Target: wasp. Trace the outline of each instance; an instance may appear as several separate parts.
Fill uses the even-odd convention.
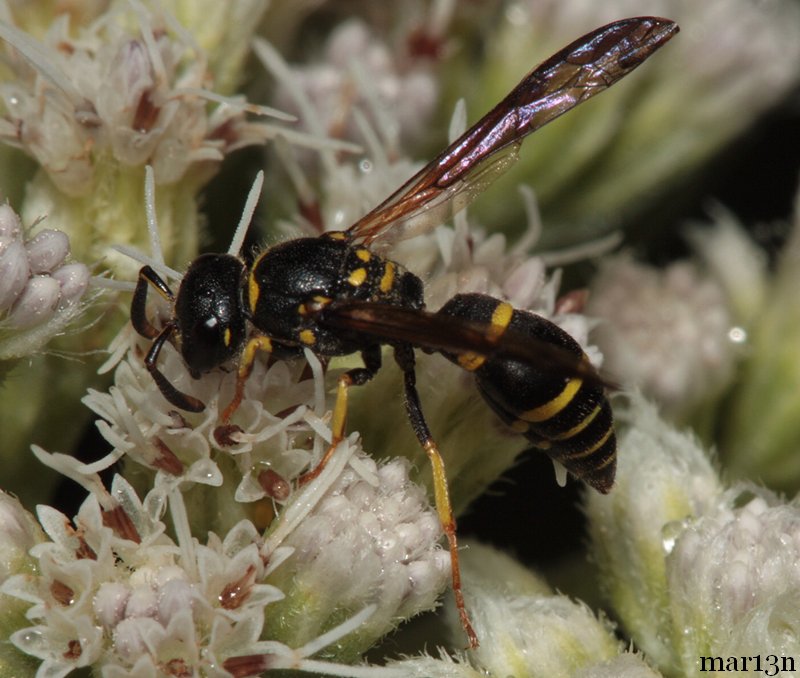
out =
[[[250,266],[232,254],[202,254],[188,267],[176,295],[149,265],[140,270],[131,308],[132,327],[153,342],[143,361],[165,398],[177,408],[198,413],[205,403],[173,386],[158,368],[158,357],[167,341],[178,349],[192,378],[232,361],[237,365],[236,393],[221,418],[228,423],[242,400],[244,385],[259,353],[280,360],[300,357],[305,347],[323,357],[360,353],[364,364],[340,375],[332,419],[333,443],[317,466],[300,478],[303,483],[317,475],[344,436],[348,388],[368,382],[381,369],[383,345],[390,346],[404,378],[405,406],[410,424],[432,464],[436,507],[450,549],[453,587],[460,617],[471,647],[479,645],[462,598],[456,534],[443,460],[427,425],[416,386],[415,349],[439,354],[473,374],[482,397],[503,421],[592,487],[606,494],[612,487],[616,463],[616,440],[605,385],[574,338],[549,321],[484,294],[458,294],[435,313],[425,310],[423,281],[399,264],[380,254],[377,247],[428,231],[467,204],[516,159],[523,137],[609,87],[640,65],[679,30],[673,21],[654,17],[639,17],[616,21],[582,36],[531,71],[501,102],[383,202],[346,230],[290,240],[264,250]],[[159,330],[146,316],[146,300],[150,286],[171,304],[171,317]]]

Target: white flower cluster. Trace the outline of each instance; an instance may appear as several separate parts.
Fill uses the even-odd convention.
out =
[[[298,114],[317,128],[314,132],[339,138],[357,139],[363,136],[353,112],[357,107],[368,113],[391,148],[403,147],[402,142],[417,138],[432,114],[438,98],[438,84],[431,70],[431,61],[406,54],[397,54],[398,50],[381,41],[363,22],[352,18],[336,27],[328,39],[319,61],[309,64],[292,66],[288,81],[283,77],[276,101],[279,108]],[[307,105],[298,101],[297,91],[302,91],[315,114],[310,122],[305,114]]]
[[[69,261],[70,245],[68,236],[59,230],[42,228],[33,236],[22,225],[20,218],[8,204],[0,205],[0,360],[9,360],[24,355],[31,355],[55,336],[64,332],[67,326],[85,308],[81,302],[88,288],[90,276],[89,269],[82,263]]]
[[[153,165],[159,184],[178,181],[193,164],[221,161],[225,153],[248,144],[264,142],[264,130],[245,121],[243,99],[227,99],[206,90],[213,78],[205,52],[171,16],[148,11],[140,3],[131,3],[131,9],[119,7],[82,29],[78,40],[70,32],[66,16],[52,24],[41,43],[13,26],[0,23],[0,37],[13,47],[9,59],[16,76],[0,84],[0,95],[5,103],[5,114],[0,121],[0,137],[7,143],[22,148],[46,170],[59,190],[70,196],[86,196],[93,188],[95,171],[110,156],[124,166]],[[268,113],[286,120],[292,117],[267,109],[253,106],[261,113]],[[209,110],[210,99],[218,104]]]
[[[702,676],[699,657],[755,655],[767,653],[795,657],[800,650],[800,630],[796,618],[797,591],[800,586],[800,506],[795,502],[784,502],[767,491],[743,484],[726,490],[704,452],[690,436],[679,433],[660,420],[652,407],[634,398],[630,414],[631,428],[621,436],[617,487],[609,496],[586,495],[591,537],[606,592],[628,635],[666,675]]]
[[[734,656],[763,654],[765,649],[780,656],[796,657],[800,651],[800,627],[796,615],[800,577],[800,509],[797,502],[785,503],[762,489],[751,497],[751,488],[737,488],[719,510],[700,516],[679,536],[669,557],[668,582],[675,628],[691,628],[692,632],[676,636],[684,666],[690,666],[701,655]],[[705,623],[696,626],[697,613],[702,610]]]
[[[593,283],[588,310],[590,314],[602,319],[597,331],[598,342],[608,357],[608,370],[625,386],[639,388],[674,416],[694,411],[703,400],[713,397],[730,381],[737,354],[731,331],[735,323],[728,307],[728,299],[721,284],[693,263],[681,261],[660,269],[633,261],[629,256],[621,255],[606,259]]]
[[[403,670],[405,675],[420,678],[505,678],[509,676],[545,676],[559,678],[657,678],[659,674],[648,667],[642,657],[624,649],[608,620],[597,616],[585,604],[554,593],[543,580],[510,557],[482,544],[468,543],[463,555],[464,584],[473,594],[474,623],[481,642],[480,647],[453,658],[410,657],[391,665]],[[458,623],[453,606],[447,606],[450,628],[456,628]]]
[[[436,544],[441,529],[421,490],[409,483],[406,466],[396,462],[380,469],[353,445],[345,442],[320,476],[293,496],[265,540],[249,520],[238,521],[221,540],[211,531],[205,546],[192,537],[184,493],[176,487],[165,495],[156,488],[141,501],[128,482],[116,475],[109,492],[92,469],[64,455],[35,451],[40,460],[82,484],[90,493],[73,520],[48,506],[39,506],[38,515],[44,534],[21,507],[3,494],[4,513],[12,517],[0,535],[3,549],[14,566],[0,572],[0,592],[23,603],[27,619],[34,624],[14,631],[10,641],[21,651],[42,660],[37,676],[61,677],[80,667],[99,669],[106,678],[155,675],[254,676],[270,668],[293,668],[360,676],[358,670],[313,661],[307,668],[305,658],[332,643],[351,648],[345,655],[355,657],[404,617],[433,606],[449,575],[449,558]],[[311,601],[307,616],[272,607],[284,598],[297,602],[298,590]],[[371,571],[369,578],[353,577],[354,572],[345,565],[335,586],[330,574],[345,564],[344,555]],[[168,508],[176,538],[168,537],[160,517]],[[349,613],[356,613],[348,622],[335,626]],[[383,538],[374,534],[378,524],[385,530]],[[327,540],[308,539],[323,532]],[[328,614],[319,613],[322,599]],[[341,510],[344,502],[350,502],[351,510]]]
[[[166,492],[177,483],[191,482],[218,487],[223,481],[223,470],[236,473],[236,499],[240,502],[253,502],[274,494],[265,483],[276,476],[291,481],[322,455],[323,438],[317,436],[318,431],[331,438],[322,420],[308,405],[314,398],[314,380],[301,378],[302,365],[279,362],[267,368],[262,362],[256,363],[237,414],[237,428],[220,426],[221,413],[234,395],[236,372],[217,370],[188,385],[191,378],[179,354],[170,347],[161,352],[159,368],[176,387],[189,390],[207,405],[200,414],[179,413],[163,397],[138,353],[139,341],[130,327],[126,328],[116,340],[117,351],[129,354],[114,372],[115,385],[107,392],[90,391],[83,402],[100,417],[97,428],[115,449],[103,463],[108,466],[121,457],[156,471],[155,486]],[[220,454],[226,459],[221,469]]]
[[[463,557],[465,598],[481,647],[439,660],[421,657],[383,667],[349,665],[407,618],[434,607],[451,574],[440,521],[410,469],[430,467],[397,402],[401,375],[391,361],[370,384],[351,390],[347,438],[332,441],[329,388],[349,356],[324,365],[308,350],[306,361],[255,360],[233,423],[221,422],[237,388],[236,366],[223,365],[193,380],[180,356],[177,332],[158,355],[163,379],[203,402],[203,412],[179,412],[167,402],[141,358],[151,345],[126,325],[111,347],[114,384],[105,394],[93,390],[84,398],[112,452],[92,464],[33,448],[38,460],[80,484],[90,494],[74,517],[42,504],[37,520],[8,495],[0,495],[0,624],[8,640],[0,650],[0,673],[21,656],[40,678],[59,678],[82,668],[104,678],[179,676],[249,677],[284,669],[352,676],[443,676],[654,677],[657,671],[628,651],[607,621],[582,604],[554,594],[510,560],[475,545]],[[403,23],[394,46],[371,27],[351,21],[332,29],[318,62],[290,67],[258,37],[254,50],[282,87],[281,101],[301,115],[312,136],[245,120],[246,113],[290,117],[230,95],[267,3],[263,0],[229,3],[126,0],[96,7],[91,24],[49,18],[39,32],[0,22],[8,75],[0,84],[0,140],[24,150],[42,168],[26,188],[24,216],[50,204],[62,211],[76,252],[81,235],[104,258],[110,232],[118,243],[142,232],[138,198],[142,165],[152,165],[147,209],[154,259],[139,256],[177,289],[181,276],[167,267],[155,227],[152,185],[159,182],[167,195],[163,234],[168,260],[190,259],[197,251],[196,193],[227,152],[279,136],[280,169],[291,176],[309,232],[345,228],[413,173],[403,144],[420,137],[440,93],[434,70],[456,2],[433,0],[430,21],[414,36]],[[800,583],[800,509],[757,490],[726,490],[702,450],[636,404],[620,448],[620,474],[615,492],[586,499],[595,553],[614,609],[629,636],[665,674],[692,676],[701,653],[800,653],[796,592]],[[659,1],[660,13],[683,20],[689,61],[694,78],[671,77],[646,106],[621,97],[567,143],[544,144],[550,193],[579,173],[582,186],[565,210],[588,205],[601,222],[708,147],[722,142],[790,84],[797,55],[797,8],[774,0],[737,0],[738,22],[720,2]],[[726,378],[733,359],[727,346],[732,321],[722,297],[746,276],[713,285],[694,268],[677,264],[660,277],[618,260],[602,298],[643,358],[632,371],[664,402],[686,404]],[[582,292],[558,299],[559,274],[547,275],[546,259],[526,254],[538,238],[538,217],[528,194],[528,232],[510,248],[502,235],[487,236],[460,213],[453,228],[425,229],[442,215],[436,204],[409,220],[425,234],[397,245],[390,255],[425,280],[427,306],[434,311],[456,293],[482,292],[553,319],[586,347],[591,324],[583,314]],[[457,511],[508,467],[527,441],[503,426],[471,383],[473,377],[436,355],[419,355],[419,386],[425,415],[444,455]],[[8,206],[0,208],[0,356],[6,330],[32,331],[80,308],[89,269],[68,262],[67,236],[49,228],[30,237]],[[530,18],[553,33],[609,11],[617,18],[636,3],[522,2],[502,4],[503,17],[526,35],[519,43],[499,18],[490,31],[500,49],[529,44]],[[156,329],[174,320],[162,293],[149,295],[147,315]],[[320,151],[319,189],[296,157],[297,145]],[[665,135],[676,105],[698,119],[684,134]],[[369,160],[350,164],[337,152],[354,146],[327,136],[364,141]],[[706,106],[689,105],[707,82],[720,83],[721,93]],[[120,462],[126,466],[106,490],[98,474]],[[1,5],[2,19],[26,25],[15,4]],[[279,3],[278,12],[304,14],[310,3]],[[321,473],[304,475],[328,450],[332,453]],[[390,457],[380,464],[362,450],[359,433],[372,454]],[[498,80],[490,65],[479,90]],[[239,256],[243,234],[238,232],[230,253]],[[458,110],[451,139],[465,127]],[[660,68],[683,75],[679,60]],[[588,345],[589,358],[599,364],[599,351]]]
[[[238,651],[251,653],[256,647],[263,621],[262,607],[280,597],[280,591],[261,583],[269,568],[259,552],[259,536],[251,524],[243,521],[221,541],[212,534],[204,547],[184,534],[175,541],[165,534],[164,524],[149,513],[126,481],[117,475],[109,493],[94,492],[85,500],[74,520],[44,505],[37,514],[47,536],[31,549],[30,558],[36,565],[36,574],[18,574],[7,579],[2,586],[2,593],[31,603],[25,616],[35,624],[14,633],[10,639],[20,650],[44,660],[37,675],[62,676],[81,666],[101,667],[105,677],[148,676],[160,668],[173,675],[191,675],[202,666],[208,669],[207,675],[227,675],[223,664]],[[178,492],[170,502],[181,502]]]
[[[371,642],[394,628],[398,623],[434,606],[438,593],[449,583],[450,561],[448,553],[437,546],[442,531],[437,515],[431,511],[423,488],[409,481],[408,462],[397,458],[379,466],[368,456],[352,461],[330,487],[314,509],[282,544],[294,548],[294,555],[272,580],[288,595],[277,606],[267,611],[268,620],[281,636],[299,637],[302,643],[319,634],[343,609],[355,612],[371,602],[378,605],[366,628],[356,632],[364,638],[353,659],[370,647]]]

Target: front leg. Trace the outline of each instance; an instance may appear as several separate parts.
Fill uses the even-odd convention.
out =
[[[174,321],[170,321],[155,338],[145,358],[144,363],[162,394],[166,400],[180,409],[192,412],[202,412],[205,408],[205,404],[198,399],[176,389],[173,385],[157,367],[157,361],[164,344],[176,330]]]
[[[149,266],[145,266],[140,269],[131,305],[131,322],[134,328],[140,335],[149,339],[154,339],[161,333],[149,320],[146,315],[146,303],[149,286],[153,287],[167,302],[174,303],[174,295],[165,281]]]
[[[348,404],[348,388],[353,385],[363,385],[372,379],[380,369],[382,363],[381,346],[377,344],[364,349],[361,353],[364,367],[351,369],[341,375],[338,380],[336,400],[334,406],[331,426],[332,432],[332,440],[328,449],[316,467],[299,478],[299,485],[306,484],[318,476],[322,471],[340,442],[344,439]]]
[[[241,403],[243,396],[245,383],[252,371],[255,359],[258,352],[264,352],[270,354],[273,352],[273,347],[272,340],[268,337],[264,335],[257,335],[249,339],[243,350],[239,359],[235,392],[234,396],[231,402],[225,409],[222,414],[222,420],[224,424],[227,424]]]
[[[149,266],[145,266],[140,269],[131,305],[131,324],[139,335],[154,340],[143,362],[165,399],[180,409],[192,412],[202,412],[206,406],[198,399],[182,392],[175,388],[158,368],[158,359],[165,343],[170,340],[179,331],[174,317],[160,330],[155,327],[147,317],[146,308],[148,289],[152,286],[169,303],[174,304],[175,296],[165,281]]]

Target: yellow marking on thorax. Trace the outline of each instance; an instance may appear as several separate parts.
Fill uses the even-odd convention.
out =
[[[366,280],[368,272],[366,268],[361,267],[352,271],[347,280],[347,281],[351,286],[356,287],[360,286]]]
[[[557,441],[566,440],[575,436],[581,432],[594,420],[601,410],[601,406],[597,405],[593,410],[576,425],[566,431],[552,437],[552,439]]]
[[[231,338],[232,336],[230,328],[225,328],[223,336],[223,340],[226,347],[229,347],[231,343]]]
[[[248,279],[248,301],[251,314],[255,315],[256,311],[256,308],[260,294],[260,288],[255,276],[255,265],[251,270]]]
[[[316,337],[313,331],[314,330],[306,329],[300,331],[298,336],[301,342],[308,346],[313,346],[316,342]]]
[[[555,416],[565,408],[573,399],[583,384],[583,380],[579,378],[570,378],[561,392],[549,402],[521,413],[518,418],[534,423],[540,423],[548,420]]]
[[[371,254],[368,249],[363,248],[359,248],[355,250],[356,256],[363,262],[367,262],[371,259]]]
[[[329,238],[333,240],[346,240],[346,233],[342,231],[331,231],[324,234]]]
[[[380,291],[387,294],[392,288],[395,277],[396,266],[391,262],[387,261],[385,264],[384,271],[379,284]]]

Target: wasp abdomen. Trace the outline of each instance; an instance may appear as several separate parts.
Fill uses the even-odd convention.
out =
[[[500,354],[492,356],[469,353],[454,355],[444,353],[450,360],[474,374],[479,390],[486,401],[505,423],[531,441],[533,445],[564,465],[570,473],[604,493],[611,489],[616,468],[616,443],[611,410],[602,385],[590,382],[578,376],[566,376],[556,368],[552,370]],[[487,295],[475,294],[461,294],[450,300],[438,313],[486,325],[486,332],[498,339],[507,333],[513,333],[517,339],[526,337],[553,345],[580,360],[588,360],[578,343],[557,325],[533,313],[514,309],[508,304]]]

